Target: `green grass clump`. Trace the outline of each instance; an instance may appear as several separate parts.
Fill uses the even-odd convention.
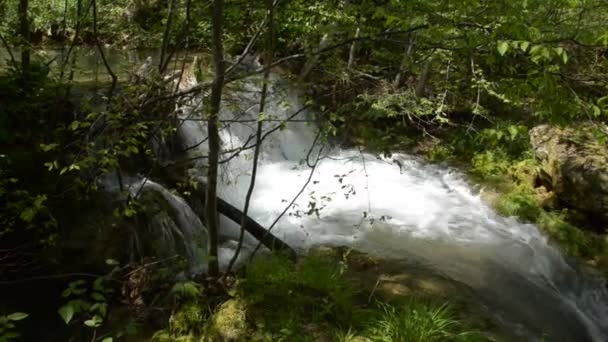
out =
[[[529,222],[534,222],[538,219],[542,212],[542,209],[539,204],[537,197],[532,193],[523,189],[518,189],[505,194],[500,197],[496,204],[496,208],[501,215],[508,216],[515,216]]]
[[[469,329],[458,319],[456,310],[448,303],[439,304],[417,299],[411,299],[398,306],[380,304],[381,314],[372,322],[368,333],[372,341],[393,342],[423,342],[446,341],[482,341],[487,340],[475,331]]]
[[[356,306],[356,291],[350,283],[341,275],[339,267],[332,260],[319,256],[311,256],[296,265],[285,259],[275,257],[256,261],[247,269],[245,278],[240,287],[244,299],[254,307],[261,309],[259,317],[263,319],[265,326],[282,325],[290,321],[305,319],[316,323],[332,322],[337,325],[348,326],[360,311]]]

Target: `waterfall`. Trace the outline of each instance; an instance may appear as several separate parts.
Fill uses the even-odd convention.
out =
[[[122,181],[125,189],[133,198],[143,201],[147,205],[157,205],[161,207],[149,217],[150,225],[157,233],[154,238],[160,240],[158,245],[162,246],[162,250],[156,252],[172,255],[180,254],[182,249],[188,261],[188,269],[191,274],[198,274],[206,272],[207,264],[206,246],[207,242],[207,231],[196,214],[183,198],[171,192],[161,185],[151,180],[141,177],[123,177]],[[116,193],[120,191],[120,185],[116,177],[107,176],[103,179],[102,183],[106,191]]]
[[[353,247],[361,251],[387,258],[412,260],[472,288],[484,303],[493,317],[530,340],[547,333],[550,340],[567,341],[605,341],[608,335],[608,291],[603,280],[583,271],[577,262],[567,257],[532,225],[498,215],[476,195],[461,173],[446,167],[427,164],[410,155],[396,153],[389,159],[354,150],[326,149],[308,187],[273,230],[276,235],[302,252],[319,244]],[[270,226],[305,183],[312,171],[305,161],[308,155],[316,156],[318,148],[313,147],[317,128],[308,119],[312,116],[304,110],[294,116],[303,106],[300,94],[278,75],[271,75],[271,84],[266,113],[271,119],[293,118],[291,122],[272,133],[264,140],[257,180],[249,215],[266,227]],[[231,151],[246,144],[253,144],[261,79],[248,79],[226,90],[220,118],[225,122],[220,131],[223,153],[220,159],[228,161],[221,165],[219,195],[238,208],[243,208],[245,193],[250,181],[253,148],[234,156]],[[206,124],[197,110],[185,108],[182,114],[184,122],[179,131],[192,156],[206,155]],[[221,227],[223,238],[235,239],[238,234],[238,225],[222,218]],[[264,131],[279,128],[279,122],[267,121]],[[199,163],[191,172],[200,176]],[[246,245],[253,243],[249,236]],[[229,253],[219,258],[229,258]]]

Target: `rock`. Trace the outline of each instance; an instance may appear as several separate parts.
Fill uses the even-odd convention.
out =
[[[608,149],[599,137],[608,134],[608,130],[602,126],[586,124],[575,128],[573,127],[559,128],[548,125],[537,126],[530,131],[530,141],[536,156],[541,162],[540,179],[544,186],[555,193],[559,199],[571,206],[583,212],[608,218]]]
[[[550,191],[548,191],[546,187],[541,185],[535,189],[536,197],[538,200],[538,202],[542,208],[551,209],[552,209],[556,208],[558,204],[557,201],[557,197],[554,192]]]
[[[242,341],[247,335],[246,308],[245,304],[241,301],[236,299],[232,299],[223,303],[219,308],[213,318],[213,324],[214,332],[218,334],[224,341]]]

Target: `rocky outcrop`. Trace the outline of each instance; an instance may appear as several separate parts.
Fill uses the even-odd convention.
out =
[[[539,177],[540,183],[556,194],[561,201],[583,212],[608,218],[608,148],[602,137],[608,136],[608,129],[604,126],[586,124],[578,127],[559,128],[548,125],[537,126],[530,131],[530,141],[536,156],[541,162]]]

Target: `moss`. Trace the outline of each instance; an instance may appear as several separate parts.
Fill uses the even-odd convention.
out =
[[[213,322],[211,330],[225,341],[241,341],[247,334],[247,328],[246,315],[247,311],[245,303],[241,300],[237,299],[231,299],[220,305],[220,306],[213,316]]]
[[[551,132],[543,130],[544,125],[531,131],[532,145],[546,144],[549,148],[533,150],[528,140],[524,127],[518,128],[518,133],[513,139],[511,134],[501,134],[499,129],[485,129],[476,134],[467,134],[461,129],[451,129],[444,132],[441,140],[433,142],[432,146],[421,151],[431,163],[447,159],[452,164],[468,172],[472,180],[484,187],[482,198],[502,215],[517,217],[524,221],[536,224],[563,248],[569,254],[585,259],[608,274],[608,263],[601,262],[608,256],[608,241],[605,235],[598,234],[585,227],[593,226],[588,217],[570,209],[564,209],[555,192],[567,186],[571,198],[585,204],[590,201],[589,191],[581,191],[581,185],[588,186],[594,178],[576,179],[572,182],[556,182],[556,178],[562,170],[554,163],[547,160],[555,157],[556,149],[549,147],[557,144],[557,139]],[[559,130],[546,125],[546,129],[556,130],[570,137],[569,145],[578,148],[583,144],[588,147],[589,153],[582,152],[576,154],[580,165],[580,156],[598,165],[605,165],[605,147],[596,136],[596,131],[588,128]],[[438,158],[435,151],[451,151],[448,157]],[[600,190],[600,181],[590,187]],[[602,205],[594,197],[593,204]],[[506,127],[513,126],[503,122],[502,126]],[[545,156],[539,160],[537,156]]]
[[[458,340],[457,336],[478,335],[470,326],[482,326],[479,321],[470,318],[476,316],[459,304],[449,303],[446,298],[455,296],[452,286],[437,283],[438,278],[419,273],[405,274],[403,265],[374,259],[368,256],[348,250],[323,248],[296,263],[280,257],[271,257],[254,261],[236,281],[233,297],[225,301],[209,316],[206,306],[195,303],[184,303],[173,316],[170,328],[156,333],[152,341],[158,342],[183,340],[188,341],[333,341],[356,342],[391,341],[381,334],[381,327],[388,327],[392,337],[406,336],[406,340],[394,337],[392,341],[426,341],[407,336],[443,336],[449,340]],[[396,296],[385,296],[376,281],[385,275],[386,281],[380,282],[405,283],[413,290]],[[409,331],[413,327],[417,328],[415,332]],[[386,314],[395,313],[392,317]]]

